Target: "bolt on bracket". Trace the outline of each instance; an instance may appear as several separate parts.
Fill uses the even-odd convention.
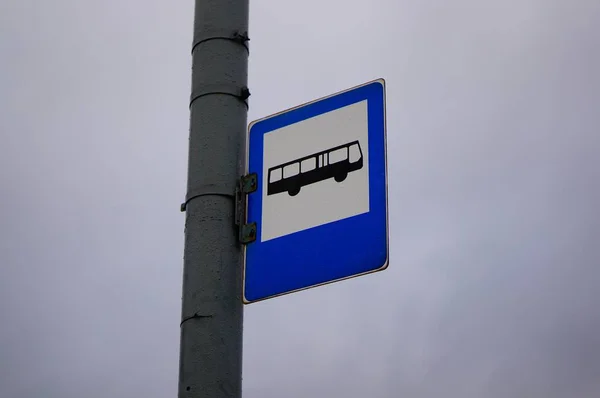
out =
[[[236,191],[236,195],[235,224],[238,226],[239,234],[238,240],[243,244],[248,244],[253,242],[256,240],[257,228],[256,222],[246,224],[247,218],[247,203],[248,195],[256,191],[258,178],[256,173],[252,173],[240,177]]]

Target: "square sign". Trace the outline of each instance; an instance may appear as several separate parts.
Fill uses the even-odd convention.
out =
[[[247,223],[256,222],[256,241],[245,246],[244,265],[244,302],[248,303],[384,269],[388,263],[388,235],[385,88],[384,80],[380,79],[253,122],[249,126],[247,172],[257,174],[258,190],[248,195],[247,210]]]

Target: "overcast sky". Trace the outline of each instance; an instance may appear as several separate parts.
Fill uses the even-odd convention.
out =
[[[255,0],[251,1],[250,121],[381,76],[387,80],[390,232],[390,265],[387,271],[246,306],[245,313],[244,358],[244,398],[364,397],[459,398],[594,398],[600,396],[600,133],[600,0],[370,0]],[[176,397],[177,390],[184,216],[179,210],[186,183],[193,1],[141,0],[1,0],[0,5],[0,396],[10,398]]]

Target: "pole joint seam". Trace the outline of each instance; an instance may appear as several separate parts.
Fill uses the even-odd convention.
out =
[[[239,44],[243,46],[249,54],[249,47],[248,43],[250,39],[247,31],[243,32],[239,32],[237,31],[231,32],[231,30],[209,30],[207,31],[197,32],[194,38],[191,53],[192,51],[192,55],[196,49],[200,44],[213,40],[226,40],[234,42]]]
[[[248,99],[250,95],[249,89],[245,86],[240,87],[232,84],[208,84],[206,85],[201,85],[193,91],[190,97],[190,101],[189,106],[191,107],[193,102],[199,98],[205,96],[215,94],[229,95],[234,97],[238,99],[244,103],[247,109],[248,107]]]

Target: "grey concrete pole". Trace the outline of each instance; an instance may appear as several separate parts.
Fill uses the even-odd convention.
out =
[[[248,18],[248,0],[196,0],[192,60],[192,92],[190,106],[189,158],[186,201],[181,210],[186,211],[181,334],[180,343],[179,398],[240,398],[241,394],[243,306],[241,298],[242,275],[241,248],[235,223],[235,189],[243,170],[247,120]]]

